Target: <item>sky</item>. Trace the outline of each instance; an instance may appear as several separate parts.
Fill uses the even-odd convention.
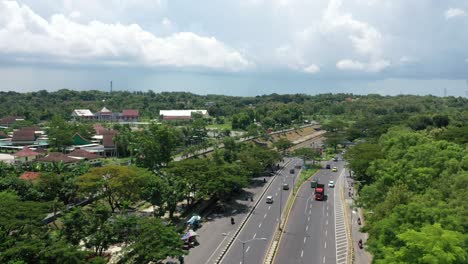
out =
[[[109,90],[109,84],[112,79],[114,90],[147,91],[185,91],[201,94],[253,95],[299,93],[312,94],[342,92],[360,94],[376,93],[385,95],[408,94],[422,94],[468,96],[468,0],[211,0],[26,0],[0,1],[0,91],[26,92],[45,89],[52,91],[65,88],[79,90]]]

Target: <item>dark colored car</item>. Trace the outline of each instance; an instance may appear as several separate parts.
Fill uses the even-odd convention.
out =
[[[326,169],[331,169],[331,168],[330,164],[326,164]]]
[[[293,170],[292,168],[290,171],[291,174],[294,174],[295,172],[294,168]]]

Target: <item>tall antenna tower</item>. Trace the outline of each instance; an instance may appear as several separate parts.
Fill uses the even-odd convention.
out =
[[[112,93],[113,83],[114,82],[110,81],[110,93]]]
[[[447,88],[444,88],[444,97],[447,97]]]

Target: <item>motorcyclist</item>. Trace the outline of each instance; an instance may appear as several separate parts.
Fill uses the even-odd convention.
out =
[[[235,223],[234,219],[235,218],[231,217],[231,224],[234,225]]]

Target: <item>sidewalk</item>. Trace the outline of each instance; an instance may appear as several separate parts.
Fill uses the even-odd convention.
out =
[[[360,228],[366,223],[363,217],[363,213],[361,208],[352,208],[353,204],[353,197],[356,192],[352,186],[353,179],[346,175],[345,180],[345,185],[346,209],[351,222],[351,235],[353,246],[353,261],[350,263],[363,264],[370,264],[372,261],[372,256],[369,252],[365,250],[365,245],[368,238],[368,234],[360,232]],[[358,242],[361,238],[363,243],[364,249],[359,249]],[[358,224],[358,216],[361,221],[361,225]]]
[[[202,219],[202,226],[197,230],[198,236],[197,238],[199,245],[189,250],[189,254],[184,258],[185,264],[196,264],[213,263],[217,258],[226,244],[228,243],[229,239],[238,227],[247,216],[264,189],[268,187],[270,183],[277,176],[261,177],[253,179],[253,184],[249,187],[244,189],[239,195],[223,205],[217,204],[206,217]],[[234,225],[231,224],[230,219],[232,216],[235,221]],[[284,167],[284,163],[280,163],[280,167]],[[265,184],[263,181],[264,177],[267,181]],[[249,199],[253,196],[253,202]]]

